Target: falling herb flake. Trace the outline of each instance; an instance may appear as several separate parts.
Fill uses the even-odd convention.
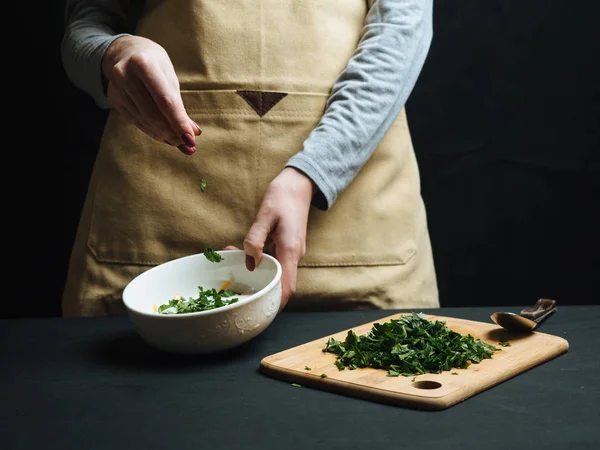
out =
[[[458,372],[453,372],[450,374],[454,375],[458,375]]]
[[[305,366],[305,370],[309,371],[312,369],[308,366]]]
[[[292,383],[291,386],[297,387],[301,387],[301,385],[296,383]]]
[[[216,263],[221,262],[224,258],[214,250],[211,248],[206,248],[203,253],[206,258],[210,261]]]
[[[322,378],[327,378],[327,374],[323,373],[319,376]]]
[[[504,340],[503,340],[499,342],[499,345],[503,347],[508,347],[512,345],[508,342],[509,341]]]
[[[411,382],[415,382],[416,381],[416,377],[413,377],[411,380]]]
[[[190,297],[187,300],[177,295],[167,303],[158,307],[157,312],[161,314],[183,314],[204,311],[214,309],[238,302],[238,297],[233,298],[237,293],[233,290],[229,289],[218,291],[215,288],[206,290],[202,286],[198,286],[199,293],[197,298]]]
[[[207,183],[206,180],[202,179],[201,182],[200,187],[202,192],[204,192],[206,188]]]
[[[470,335],[463,335],[446,327],[444,322],[427,320],[422,313],[414,313],[383,323],[375,323],[369,333],[359,336],[350,329],[345,340],[341,341],[329,338],[323,351],[335,354],[337,357],[334,363],[338,369],[371,367],[388,370],[388,376],[410,376],[428,373],[439,373],[455,368],[459,369],[466,368],[473,363],[479,363],[485,359],[491,358],[494,352],[502,350],[482,341],[477,341]]]

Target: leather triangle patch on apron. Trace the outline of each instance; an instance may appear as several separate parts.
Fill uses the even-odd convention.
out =
[[[276,105],[283,98],[288,95],[287,93],[277,92],[269,92],[246,90],[238,90],[235,92],[239,95],[262,117]]]

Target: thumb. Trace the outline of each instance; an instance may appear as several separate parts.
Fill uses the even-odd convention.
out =
[[[274,227],[275,221],[273,217],[259,212],[254,222],[248,232],[243,242],[244,250],[246,253],[246,266],[248,270],[252,271],[259,265],[262,258],[265,243],[271,231]]]

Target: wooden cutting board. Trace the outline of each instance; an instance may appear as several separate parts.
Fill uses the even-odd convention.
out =
[[[387,370],[367,368],[340,371],[334,364],[337,355],[321,351],[330,337],[343,341],[346,337],[348,329],[263,358],[260,364],[261,371],[266,375],[302,385],[385,403],[425,410],[441,410],[456,404],[568,351],[568,342],[563,338],[538,332],[521,333],[508,331],[494,324],[442,316],[426,315],[427,320],[445,322],[447,327],[464,335],[469,334],[495,346],[501,341],[507,341],[511,344],[479,364],[472,364],[466,369],[458,369],[437,374],[425,374],[414,377],[388,377]],[[374,323],[380,323],[399,318],[401,314],[396,314],[351,328],[355,333],[361,335],[369,332]]]

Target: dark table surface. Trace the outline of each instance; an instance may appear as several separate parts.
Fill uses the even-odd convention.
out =
[[[0,447],[8,450],[27,449],[310,449],[416,448],[421,449],[600,449],[600,306],[561,306],[538,331],[564,337],[570,344],[569,352],[443,411],[423,411],[382,404],[314,389],[293,387],[290,383],[267,377],[258,371],[260,360],[269,354],[392,314],[396,311],[282,313],[264,333],[237,350],[211,357],[172,356],[151,349],[135,334],[128,318],[10,319],[0,320]],[[423,312],[488,322],[493,308],[447,308]]]

